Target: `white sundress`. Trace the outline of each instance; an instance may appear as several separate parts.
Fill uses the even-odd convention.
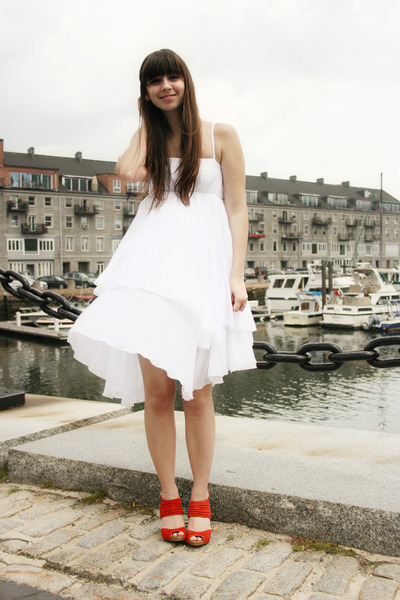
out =
[[[171,158],[171,189],[160,207],[151,209],[152,198],[148,196],[141,201],[135,218],[104,272],[96,280],[95,299],[81,314],[71,329],[68,338],[77,360],[87,365],[92,372],[105,380],[104,396],[121,399],[122,405],[127,406],[144,401],[144,389],[138,354],[147,358],[154,365],[165,370],[169,377],[181,383],[183,400],[191,400],[195,389],[201,389],[205,385],[222,383],[227,372],[257,368],[252,348],[255,326],[249,305],[241,312],[233,312],[229,283],[232,261],[232,240],[222,196],[223,192],[221,167],[215,158],[214,139],[213,135],[213,158],[202,158],[194,192],[190,199],[190,206],[185,206],[172,189],[179,158]]]

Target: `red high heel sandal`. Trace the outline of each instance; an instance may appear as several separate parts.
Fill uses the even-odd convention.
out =
[[[163,518],[168,516],[183,515],[182,503],[180,497],[170,500],[164,500],[160,494],[161,499],[160,506],[160,517]],[[180,542],[185,541],[186,537],[186,526],[169,529],[170,528],[161,528],[161,534],[163,539],[167,541],[176,542]],[[183,536],[178,537],[173,535],[175,533],[183,533]]]
[[[209,499],[202,501],[196,501],[190,500],[189,503],[188,513],[188,517],[198,517],[211,518],[211,512],[210,508]],[[187,544],[194,546],[201,546],[209,543],[211,536],[211,529],[206,530],[202,531],[193,531],[188,529],[186,533],[186,540]],[[198,537],[203,538],[200,540],[191,540],[192,537]]]

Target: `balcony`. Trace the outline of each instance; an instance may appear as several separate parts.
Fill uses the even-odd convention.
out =
[[[378,227],[378,223],[376,222],[372,222],[374,223],[364,223],[364,228],[367,229],[374,229],[377,225]]]
[[[255,233],[249,233],[249,238],[256,239],[260,238],[264,238],[265,236],[265,234],[263,233],[257,232]]]
[[[360,220],[358,219],[353,220],[347,219],[346,222],[346,226],[352,228],[350,227],[355,227],[359,225],[360,224]]]
[[[364,241],[367,242],[372,242],[379,241],[380,237],[378,235],[374,235],[369,233],[365,233],[364,236]]]
[[[288,234],[283,234],[281,235],[281,239],[284,241],[297,241],[301,239],[302,239],[300,234],[292,232]]]
[[[342,242],[351,241],[355,240],[355,236],[350,232],[349,233],[343,234],[338,234],[338,241]]]
[[[250,222],[258,222],[264,219],[264,217],[263,213],[253,213],[248,216]]]
[[[131,208],[124,208],[123,211],[123,216],[126,217],[130,218],[134,218],[135,216],[134,208],[130,209]]]
[[[16,202],[12,200],[8,201],[7,204],[7,212],[27,212],[29,208],[29,205],[27,201],[23,201],[22,199],[18,199]]]
[[[296,217],[292,217],[282,216],[283,217],[278,217],[278,223],[283,224],[290,224],[296,221]]]
[[[94,206],[90,207],[86,205],[82,205],[76,204],[74,206],[74,214],[77,215],[92,216],[98,214],[99,210]]]
[[[322,219],[318,217],[313,217],[312,220],[312,225],[321,226],[328,226],[332,223],[332,219],[330,218],[326,219]]]
[[[30,225],[26,223],[25,224],[21,224],[21,233],[24,234],[35,234],[39,235],[47,233],[47,228],[44,224]]]

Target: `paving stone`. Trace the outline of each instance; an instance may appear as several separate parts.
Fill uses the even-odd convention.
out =
[[[31,508],[31,502],[27,500],[23,500],[16,502],[12,503],[9,505],[4,507],[0,505],[0,510],[1,520],[11,517],[26,510]]]
[[[172,556],[167,559],[158,565],[140,581],[137,587],[140,590],[151,592],[158,591],[162,591],[164,586],[171,582],[176,577],[196,560],[195,555],[181,556]]]
[[[224,548],[216,552],[211,553],[207,557],[196,564],[191,570],[191,574],[202,577],[213,578],[220,576],[228,567],[244,555],[242,551],[234,549]]]
[[[254,571],[267,572],[282,563],[292,552],[292,548],[291,544],[284,542],[274,542],[259,550],[243,567]]]
[[[82,538],[78,543],[79,546],[87,548],[91,548],[109,539],[113,538],[127,529],[128,525],[124,522],[116,522],[112,521],[103,525],[99,527],[92,533]]]
[[[342,596],[350,583],[358,568],[357,561],[355,558],[351,557],[335,556],[327,566],[321,578],[318,580],[314,586],[315,591],[323,592],[329,594]]]
[[[17,529],[22,525],[22,521],[10,519],[0,522],[0,535],[1,535],[12,530]]]
[[[17,565],[13,564],[0,569],[0,577],[5,580],[20,584],[29,585],[33,587],[38,587],[54,594],[57,594],[66,589],[74,582],[74,578],[66,575],[54,572],[31,565],[21,564]]]
[[[74,600],[144,600],[143,594],[138,593],[132,589],[127,589],[125,590],[116,585],[112,585],[89,583],[84,585],[74,593]]]
[[[69,509],[64,511],[47,514],[35,520],[33,523],[29,524],[21,529],[21,533],[33,537],[39,537],[47,535],[58,529],[60,529],[74,522],[77,518],[77,512],[71,509]]]
[[[143,540],[147,539],[158,532],[160,536],[160,522],[157,518],[157,520],[151,521],[147,524],[141,527],[137,530],[130,531],[130,535],[135,539],[139,540]]]
[[[173,597],[182,600],[200,600],[210,586],[210,583],[204,580],[199,579],[192,577],[186,577],[180,581],[177,587],[173,591]]]
[[[135,547],[133,551],[132,556],[133,560],[142,561],[151,561],[166,553],[170,551],[170,545],[161,539],[154,541],[142,545],[135,543]]]
[[[75,501],[71,499],[62,502],[52,499],[41,502],[43,503],[35,503],[34,505],[20,513],[20,517],[25,521],[34,520],[40,517],[49,513],[54,513],[71,507],[71,506]]]
[[[36,493],[24,490],[22,490],[11,494],[7,494],[6,498],[0,498],[0,514],[2,514],[6,507],[14,505],[16,503],[18,504],[24,501],[28,501],[36,497]]]
[[[373,572],[374,574],[386,577],[394,580],[400,583],[400,564],[396,563],[384,563],[377,566],[376,567]]]
[[[24,554],[31,556],[40,556],[55,549],[67,543],[81,534],[78,527],[71,526],[58,530],[36,541],[29,543],[24,550]]]
[[[309,599],[310,600],[338,600],[340,599],[336,596],[331,596],[330,594],[328,598],[328,596],[324,594],[316,593],[317,594],[313,594]]]
[[[79,509],[79,522],[78,520],[79,528],[84,532],[88,532],[93,530],[101,525],[111,521],[115,521],[116,517],[115,513],[109,510],[105,511],[104,509],[95,514],[91,513],[87,514]]]
[[[134,576],[148,568],[149,564],[145,562],[135,561],[129,556],[125,556],[116,561],[110,564],[104,569],[103,574],[110,577],[113,581],[117,581],[124,584],[134,577]]]
[[[0,541],[0,548],[10,553],[17,553],[25,547],[28,543],[28,541],[19,539],[7,539],[9,540]],[[2,600],[1,597],[0,595],[0,600]]]
[[[312,569],[312,564],[305,562],[297,562],[290,560],[285,562],[274,576],[267,584],[263,590],[268,593],[286,597],[290,596],[302,585]]]
[[[258,573],[254,573],[249,571],[237,571],[225,577],[225,579],[218,587],[211,596],[211,600],[246,600],[261,584],[265,580],[264,576]]]
[[[84,553],[70,563],[74,569],[81,571],[97,574],[102,572],[105,568],[122,557],[131,553],[136,543],[127,536],[119,536],[114,540],[90,553]]]
[[[359,596],[359,600],[393,600],[398,587],[397,583],[392,580],[385,579],[381,577],[376,577],[372,576],[367,579],[364,584]]]

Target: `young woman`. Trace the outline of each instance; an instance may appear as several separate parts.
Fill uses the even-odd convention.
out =
[[[143,181],[146,191],[134,220],[106,269],[96,281],[96,300],[81,315],[70,332],[69,339],[77,358],[106,381],[104,396],[120,398],[125,406],[145,400],[145,426],[149,449],[161,486],[162,538],[171,541],[185,541],[191,545],[204,545],[211,537],[208,486],[214,448],[214,414],[212,398],[212,385],[223,382],[223,376],[231,371],[256,368],[251,339],[254,323],[247,301],[244,273],[248,231],[248,218],[245,200],[245,172],[242,151],[235,129],[225,124],[213,124],[199,119],[194,87],[189,70],[181,58],[170,50],[160,50],[149,55],[141,65],[139,107],[142,123],[117,165],[117,174],[129,181]],[[187,446],[193,477],[193,484],[188,513],[188,529],[184,524],[181,502],[175,481],[175,428],[174,409],[176,380],[180,383],[182,392]]]

